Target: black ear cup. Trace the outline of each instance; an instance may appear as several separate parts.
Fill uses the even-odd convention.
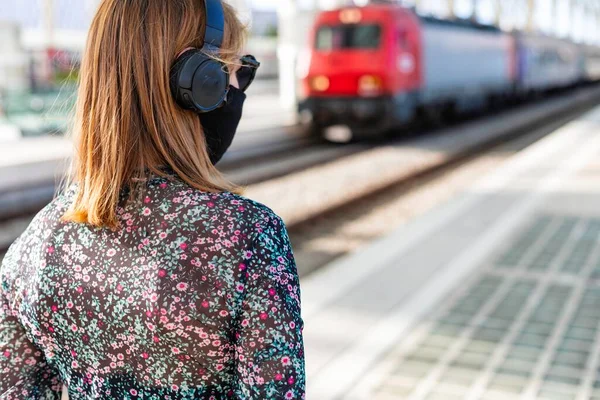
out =
[[[222,106],[227,97],[229,86],[229,77],[224,64],[210,57],[202,50],[193,49],[186,52],[179,57],[174,63],[170,73],[170,83],[172,94],[177,102],[181,107],[201,113],[210,112]]]

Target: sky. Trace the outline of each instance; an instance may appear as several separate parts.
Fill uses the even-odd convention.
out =
[[[552,9],[553,0],[536,0],[537,12],[535,18],[536,27],[544,32],[566,37],[570,30],[576,39],[595,38],[600,41],[600,29],[598,22],[582,19],[583,11],[575,11],[576,22],[572,23],[569,7],[570,0],[556,0],[558,7],[558,12]],[[98,0],[54,0],[58,21],[57,25],[64,29],[84,29]],[[0,0],[0,19],[5,19],[21,21],[25,28],[34,28],[41,25],[41,8],[42,0]],[[508,9],[507,17],[503,24],[503,28],[509,29],[515,26],[524,26],[527,14],[524,0],[501,0],[503,5]],[[486,22],[493,22],[493,17],[495,0],[478,0],[478,9],[480,18]],[[447,11],[447,0],[422,0],[424,10],[443,16]],[[244,0],[255,9],[275,11],[281,0]],[[456,12],[459,16],[469,16],[472,11],[473,0],[455,0]],[[317,3],[323,5],[339,3],[344,0],[297,0],[302,8],[309,7]],[[402,0],[407,4],[414,3],[414,0]]]

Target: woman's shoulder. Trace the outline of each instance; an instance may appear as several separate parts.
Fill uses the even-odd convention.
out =
[[[242,195],[229,192],[207,192],[196,189],[180,182],[171,183],[161,182],[162,187],[166,191],[161,195],[156,191],[156,197],[162,198],[165,210],[178,210],[178,213],[184,212],[192,218],[196,218],[198,223],[204,224],[208,219],[225,223],[242,224],[246,226],[253,225],[255,229],[261,232],[270,227],[283,227],[284,223],[281,217],[271,208],[267,205]]]
[[[274,224],[283,224],[282,218],[271,208],[265,204],[242,195],[229,192],[209,193],[203,192],[199,192],[192,195],[197,198],[199,197],[208,200],[208,206],[212,206],[213,211],[225,216],[232,216],[245,221],[253,223],[257,227],[266,226]]]

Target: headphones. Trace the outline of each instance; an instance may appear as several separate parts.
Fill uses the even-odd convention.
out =
[[[192,110],[198,113],[206,113],[221,107],[226,100],[229,89],[229,76],[223,63],[210,57],[206,54],[218,54],[223,42],[225,20],[223,7],[220,0],[204,0],[206,20],[206,26],[204,44],[201,49],[191,49],[180,55],[174,63],[170,72],[170,85],[172,94],[176,101],[182,108]]]

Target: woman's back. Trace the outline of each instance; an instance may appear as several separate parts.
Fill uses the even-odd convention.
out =
[[[285,227],[280,218],[265,206],[229,192],[209,193],[194,189],[175,176],[161,177],[152,174],[145,184],[139,201],[122,201],[117,210],[120,228],[113,230],[59,220],[72,202],[74,190],[67,191],[39,214],[26,232],[10,249],[1,268],[0,329],[0,373],[0,399],[60,398],[61,381],[68,385],[70,399],[101,398],[191,399],[228,398],[258,399],[301,398],[304,394],[304,372],[299,293],[296,267]]]

